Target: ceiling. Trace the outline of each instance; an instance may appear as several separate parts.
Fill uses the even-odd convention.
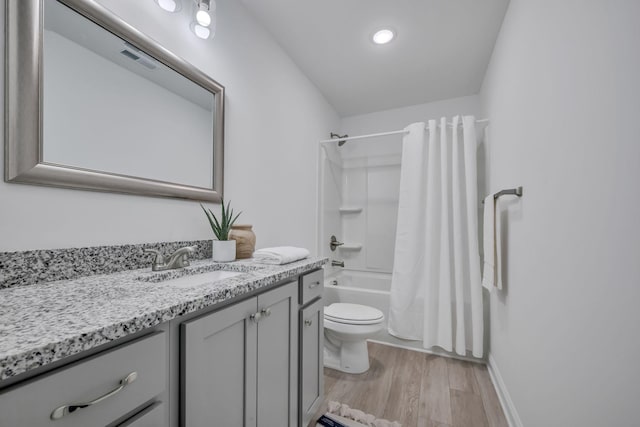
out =
[[[324,0],[320,1],[296,0],[242,0],[251,13],[260,21],[302,70],[315,84],[342,117],[474,94],[479,91],[509,0]],[[370,40],[373,32],[383,27],[392,27],[398,36],[388,45],[376,45]]]

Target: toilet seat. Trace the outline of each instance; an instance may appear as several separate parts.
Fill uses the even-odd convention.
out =
[[[324,318],[333,322],[354,325],[370,325],[380,323],[383,321],[384,317],[383,313],[379,310],[372,307],[357,304],[343,303],[335,303],[325,307]]]

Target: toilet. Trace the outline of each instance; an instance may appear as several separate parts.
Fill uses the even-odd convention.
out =
[[[325,337],[324,352],[324,366],[344,372],[355,374],[366,372],[369,368],[369,361],[366,340],[381,330],[383,326],[384,314],[378,309],[364,305],[345,303],[334,303],[324,308],[324,333]]]

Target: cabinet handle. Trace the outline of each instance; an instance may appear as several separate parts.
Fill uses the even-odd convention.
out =
[[[250,315],[250,319],[256,323],[258,323],[262,316],[261,312],[258,312]]]
[[[128,385],[134,382],[137,378],[138,375],[135,371],[130,373],[124,378],[120,380],[118,387],[99,397],[91,401],[82,403],[73,403],[68,405],[64,405],[57,408],[51,413],[50,418],[53,420],[57,420],[80,409],[83,409],[101,402],[115,395],[124,389]]]
[[[265,317],[269,317],[271,314],[271,310],[270,308],[266,308],[261,310],[260,314]]]
[[[317,281],[310,283],[308,286],[309,289],[312,289],[320,285],[320,281]]]
[[[313,321],[310,319],[305,319],[304,322],[305,326],[309,327],[310,326],[312,325]]]

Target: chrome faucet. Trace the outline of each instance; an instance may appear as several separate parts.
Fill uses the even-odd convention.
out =
[[[344,267],[344,261],[331,260],[331,266],[338,267]]]
[[[188,258],[188,254],[193,254],[197,250],[195,246],[178,248],[169,258],[167,262],[165,262],[164,257],[160,252],[154,249],[144,249],[144,253],[150,253],[154,255],[154,258],[152,262],[152,271],[162,271],[172,269],[184,268],[190,265]]]

